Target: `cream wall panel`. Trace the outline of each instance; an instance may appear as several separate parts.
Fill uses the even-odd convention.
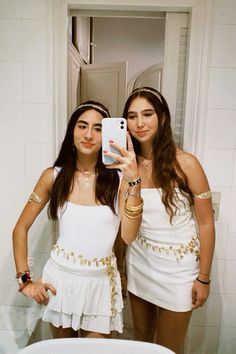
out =
[[[0,75],[1,79],[0,92],[0,102],[22,102],[23,98],[23,65],[22,63],[6,62],[0,62]]]
[[[23,31],[24,45],[24,49],[23,54],[25,62],[45,62],[48,60],[47,41],[47,33],[46,20],[23,20]]]
[[[210,71],[209,89],[208,108],[221,109],[219,108],[230,109],[236,109],[236,69],[226,68],[211,68]]]
[[[24,140],[24,127],[23,108],[23,104],[21,103],[8,103],[0,102],[0,142],[7,141],[15,144]]]
[[[208,109],[207,114],[206,126],[205,139],[205,148],[220,149],[236,149],[236,115],[235,110],[215,109]]]
[[[18,19],[0,19],[0,48],[5,48],[2,50],[0,50],[0,61],[22,61],[23,42],[22,39],[22,21]]]

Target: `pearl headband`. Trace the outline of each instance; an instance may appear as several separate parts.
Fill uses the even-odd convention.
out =
[[[136,91],[130,92],[132,93],[128,96],[130,97],[134,94],[136,93],[143,92],[148,92],[152,94],[158,98],[163,105],[163,103],[162,99],[159,93],[150,89],[146,88],[141,88],[139,89],[134,90]]]
[[[107,111],[98,105],[96,104],[84,103],[86,104],[82,104],[76,107],[72,114],[79,109],[87,107],[91,108],[96,109],[101,112],[105,113],[107,117],[109,116],[108,111]]]

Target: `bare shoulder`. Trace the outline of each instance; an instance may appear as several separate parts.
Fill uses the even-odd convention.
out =
[[[189,186],[193,193],[197,193],[195,194],[201,193],[208,190],[209,186],[206,175],[202,166],[196,156],[183,150],[178,149],[177,152],[177,160],[187,177]]]
[[[50,193],[53,183],[54,177],[53,179],[54,174],[54,170],[53,167],[48,167],[42,172],[40,177],[35,187],[35,190],[37,190],[41,192],[45,192]]]
[[[179,163],[184,172],[188,172],[188,171],[193,169],[194,170],[197,168],[201,168],[202,170],[202,167],[197,157],[190,153],[180,149],[177,149],[177,153],[176,156]]]

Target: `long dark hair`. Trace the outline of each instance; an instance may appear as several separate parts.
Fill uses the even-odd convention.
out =
[[[152,148],[153,172],[153,178],[156,188],[161,187],[162,191],[162,201],[165,206],[166,210],[170,217],[171,222],[178,208],[175,201],[178,196],[174,188],[177,185],[181,193],[188,198],[190,205],[193,205],[193,194],[188,185],[187,177],[180,165],[176,157],[176,146],[174,142],[171,126],[171,119],[168,105],[163,95],[156,90],[150,87],[143,87],[134,90],[129,96],[124,107],[123,115],[127,120],[129,107],[135,98],[142,97],[152,104],[157,115],[158,123],[158,128],[154,139]],[[139,157],[141,154],[141,147],[139,141],[132,137],[135,152]]]
[[[58,174],[53,184],[48,210],[49,217],[56,221],[58,208],[62,207],[68,199],[69,195],[73,189],[74,177],[76,170],[76,164],[77,152],[74,146],[74,140],[73,135],[75,126],[78,119],[85,111],[93,109],[100,113],[104,117],[110,117],[108,109],[100,103],[90,100],[81,104],[74,110],[69,121],[64,139],[62,143],[60,151],[57,158],[54,163],[53,167],[59,167],[60,169]],[[96,201],[99,201],[103,205],[108,205],[115,214],[115,204],[119,183],[119,176],[117,170],[110,170],[105,167],[102,161],[101,149],[100,148],[98,160],[95,167],[95,171],[97,176],[96,180],[95,195]]]

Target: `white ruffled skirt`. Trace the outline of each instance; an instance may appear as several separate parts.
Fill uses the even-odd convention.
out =
[[[54,296],[49,290],[49,303],[43,308],[42,320],[51,323],[56,327],[71,328],[75,330],[83,329],[89,331],[97,332],[107,334],[114,330],[122,333],[123,323],[123,318],[122,314],[123,304],[120,276],[116,266],[116,258],[112,256],[113,275],[109,274],[108,270],[106,265],[92,266],[86,266],[82,265],[78,262],[74,262],[62,255],[59,255],[52,251],[51,256],[44,268],[42,278],[43,282],[49,283],[53,285],[57,292]]]

